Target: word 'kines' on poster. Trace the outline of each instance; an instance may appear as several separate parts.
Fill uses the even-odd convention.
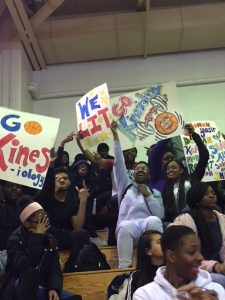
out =
[[[145,89],[134,92],[118,97],[111,99],[113,117],[117,120],[118,128],[121,135],[127,138],[132,145],[148,145],[156,142],[160,140],[176,136],[182,133],[182,129],[184,125],[184,117],[178,101],[175,82],[170,82],[168,83],[155,85]]]
[[[225,180],[225,141],[221,133],[216,126],[215,122],[211,121],[196,121],[192,123],[195,129],[196,133],[198,133],[206,146],[209,152],[209,159],[203,179],[205,182]],[[189,173],[192,173],[195,169],[197,165],[199,158],[198,148],[197,147],[193,140],[186,136],[182,135],[181,137],[184,149],[184,152],[186,160]]]
[[[53,146],[58,130],[60,120],[53,118],[27,113],[13,110],[8,108],[0,107],[0,128],[1,126],[0,135],[0,179],[2,179],[38,189],[42,188],[50,160],[50,150]]]
[[[75,105],[76,112],[77,116],[77,127],[78,131],[81,131],[84,137],[84,143],[86,147],[90,147],[98,144],[108,139],[111,135],[111,131],[110,127],[113,117],[111,113],[109,97],[107,86],[108,85],[104,84],[97,87],[92,90],[82,97]]]

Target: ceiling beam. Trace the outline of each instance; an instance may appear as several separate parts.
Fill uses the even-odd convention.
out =
[[[6,7],[5,1],[3,0],[0,2],[0,18],[1,16],[4,12]]]
[[[36,13],[30,20],[32,27],[34,30],[38,28],[55,10],[66,0],[48,0]]]
[[[35,70],[39,70],[45,68],[46,64],[42,53],[37,40],[35,36],[32,28],[26,13],[25,9],[21,0],[5,0],[5,2],[8,8],[10,13],[18,32],[25,49],[32,65]]]
[[[145,20],[145,25],[144,42],[144,57],[145,59],[148,55],[148,49],[149,33],[149,18],[150,4],[150,0],[146,0],[145,6],[146,4]]]

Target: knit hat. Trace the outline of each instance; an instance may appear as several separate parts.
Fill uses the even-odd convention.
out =
[[[207,189],[208,189],[209,185],[208,183],[203,182],[199,182],[191,186],[191,187],[188,191],[186,197],[186,202],[190,209],[194,209],[198,207],[197,203],[198,204],[201,201],[205,194]]]
[[[75,170],[81,165],[83,165],[81,164],[88,166],[86,167],[90,167],[90,165],[88,161],[84,160],[80,160],[76,162],[72,167],[73,170]]]

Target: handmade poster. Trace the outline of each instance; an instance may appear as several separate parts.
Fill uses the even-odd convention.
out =
[[[124,95],[111,99],[112,112],[113,117],[117,122],[120,135],[120,140],[131,146],[144,145],[148,146],[160,140],[170,138],[181,134],[184,123],[184,116],[178,100],[176,86],[175,82],[169,82],[167,83],[154,85],[144,89]]]
[[[50,150],[54,144],[58,130],[60,120],[59,119],[22,112],[2,107],[0,107],[0,179],[1,179],[38,189],[41,189],[43,185],[50,160]]]
[[[76,102],[75,106],[77,118],[77,125],[78,131],[82,131],[83,137],[84,135],[83,144],[87,147],[91,147],[96,145],[109,139],[112,134],[111,131],[110,126],[113,119],[110,107],[110,103],[108,91],[106,83],[102,85],[97,87],[90,91],[85,95],[78,101]]]
[[[200,135],[204,143],[208,149],[210,157],[208,163],[205,174],[203,180],[204,182],[214,181],[225,180],[225,141],[221,133],[216,126],[215,122],[211,121],[196,121],[191,123],[194,125],[195,131],[197,133]],[[186,160],[189,173],[193,172],[198,162],[199,158],[198,149],[196,145],[193,140],[186,136],[182,135],[181,137],[184,149],[184,152]]]

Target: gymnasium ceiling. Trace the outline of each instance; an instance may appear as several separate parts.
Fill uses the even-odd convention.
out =
[[[145,57],[157,54],[225,48],[225,0],[0,0],[0,24],[5,14],[10,14],[34,70],[44,69],[47,65],[106,59],[115,59],[127,57],[141,56]]]

